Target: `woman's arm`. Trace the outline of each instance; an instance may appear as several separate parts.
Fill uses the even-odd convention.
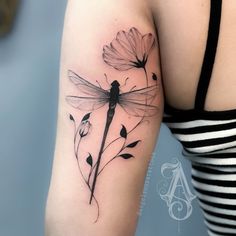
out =
[[[46,236],[129,236],[134,235],[139,211],[139,206],[147,169],[154,147],[162,116],[163,103],[157,40],[151,19],[151,14],[145,1],[140,0],[122,1],[89,1],[69,0],[67,9],[62,47],[58,123],[58,128],[52,176],[46,211]]]

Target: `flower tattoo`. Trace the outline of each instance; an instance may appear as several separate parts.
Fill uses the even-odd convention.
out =
[[[104,46],[103,51],[103,58],[106,63],[116,69],[122,71],[128,70],[135,67],[138,68],[145,68],[148,58],[148,56],[155,43],[155,39],[151,33],[143,35],[135,28],[131,28],[128,32],[122,31],[118,32],[116,38],[108,45]]]

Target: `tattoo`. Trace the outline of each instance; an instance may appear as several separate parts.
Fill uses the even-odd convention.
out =
[[[97,85],[91,83],[74,72],[70,70],[68,72],[68,78],[78,89],[79,95],[67,96],[66,101],[73,107],[83,111],[87,111],[78,125],[74,117],[70,114],[70,119],[74,124],[74,152],[77,162],[79,170],[90,192],[89,201],[90,205],[94,199],[98,209],[97,217],[94,222],[97,222],[99,215],[99,205],[95,196],[95,192],[97,180],[101,172],[113,161],[118,158],[127,160],[135,157],[130,150],[136,147],[141,141],[140,139],[128,141],[129,134],[138,128],[145,120],[148,122],[147,118],[158,114],[158,106],[152,104],[158,93],[158,78],[156,74],[152,72],[151,81],[154,85],[149,85],[149,80],[146,68],[149,56],[155,43],[155,39],[151,33],[143,35],[135,28],[131,28],[128,32],[122,31],[118,32],[116,38],[108,45],[104,46],[103,51],[103,59],[105,63],[117,70],[122,71],[133,69],[143,69],[145,77],[146,86],[138,89],[135,84],[128,92],[122,92],[121,88],[126,86],[127,77],[123,86],[115,79],[110,85],[110,90],[104,90],[98,81],[96,81]],[[87,164],[90,168],[89,172],[85,173],[80,166],[80,161],[84,160],[79,155],[81,140],[92,134],[90,129],[92,125],[89,117],[96,115],[96,110],[106,105],[108,106],[106,117],[104,130],[101,136],[101,143],[96,159],[89,152],[85,158]],[[122,123],[119,136],[115,139],[106,144],[109,133],[109,129],[117,110],[118,105],[130,116],[140,117],[139,123],[128,129]],[[101,161],[106,150],[115,144],[119,139],[123,139],[123,143],[117,153],[113,156],[101,167]],[[106,74],[105,75],[106,81],[108,82]]]

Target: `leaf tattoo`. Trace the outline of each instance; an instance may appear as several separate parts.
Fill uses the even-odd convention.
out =
[[[131,155],[133,154],[126,153],[125,154],[121,154],[120,156],[125,159],[128,159],[135,156]]]
[[[127,145],[126,147],[131,148],[137,147],[135,146],[141,141],[139,140],[137,141],[136,141]]]
[[[69,118],[70,116],[70,120],[74,121],[74,119],[72,115],[70,114]]]
[[[120,135],[121,137],[126,139],[127,137],[127,131],[124,125],[122,125],[122,130],[121,128]]]
[[[93,165],[93,159],[91,155],[90,153],[86,160],[88,164],[92,167]]]

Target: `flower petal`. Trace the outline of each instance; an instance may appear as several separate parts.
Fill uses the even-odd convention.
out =
[[[103,54],[103,58],[105,62],[115,63],[120,64],[120,63],[125,64],[123,63],[129,64],[130,62],[126,60],[119,58],[112,58],[108,55],[107,54]]]
[[[105,50],[105,52],[103,54],[103,58],[104,62],[118,70],[126,70],[130,69],[135,66],[128,60],[124,58],[118,57],[117,54],[111,54],[109,51]]]
[[[117,58],[124,59],[128,56],[124,55],[123,55],[119,52],[121,51],[116,50],[113,46],[110,46],[110,47],[104,50],[103,52],[108,55],[114,58]]]
[[[122,63],[124,64],[120,63],[113,63],[109,61],[107,62],[106,63],[111,66],[120,71],[125,71],[133,68],[134,66],[131,64],[130,64]]]
[[[116,59],[120,58],[124,58],[119,55],[120,54],[115,53],[117,52],[113,50],[112,47],[106,46],[103,48],[103,52],[107,57],[114,58],[118,58]]]
[[[121,57],[129,61],[135,60],[135,55],[131,52],[127,50],[121,42],[117,40],[113,40],[111,46],[116,53]]]
[[[135,48],[135,49],[137,60],[138,58],[141,62],[143,57],[142,44],[142,36],[140,32],[135,28],[131,28],[129,32],[130,39]]]
[[[151,50],[154,46],[155,44],[155,40],[154,36],[150,33],[145,35],[144,35],[142,39],[142,48],[143,54],[144,52],[147,56]]]
[[[134,50],[132,48],[132,44],[131,46],[128,38],[128,34],[124,31],[119,31],[117,34],[116,39],[124,49],[128,51],[128,52],[132,54],[133,52],[134,54]]]

